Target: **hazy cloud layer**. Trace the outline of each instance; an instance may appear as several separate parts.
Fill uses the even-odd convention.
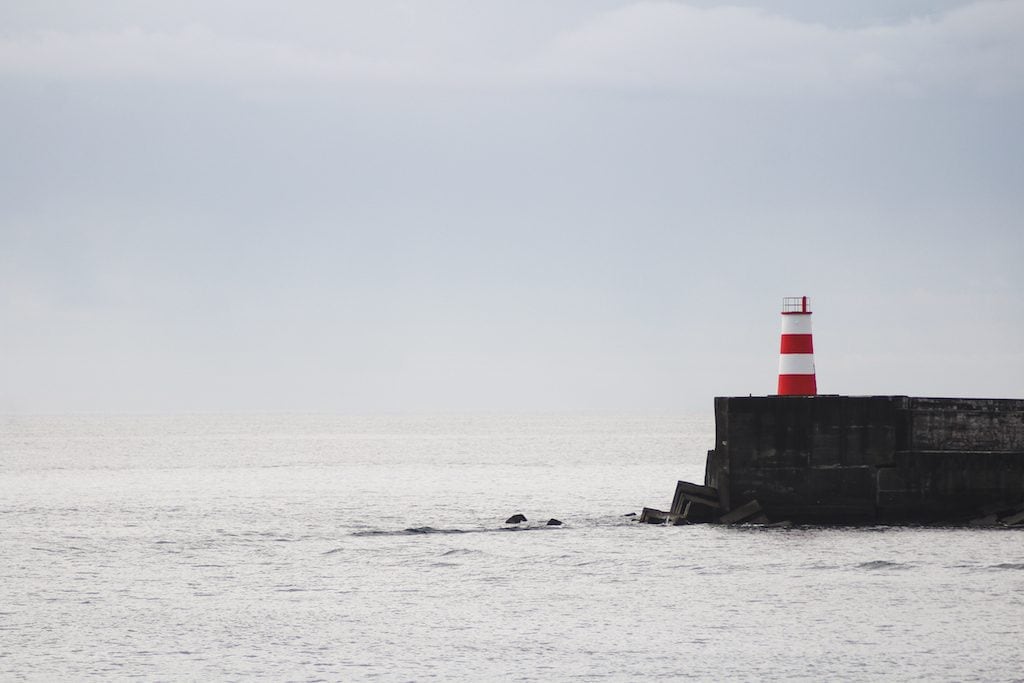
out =
[[[1024,180],[1023,3],[940,0],[630,2],[626,0],[440,0],[429,2],[307,2],[111,0],[99,3],[32,1],[0,4],[0,379],[0,412],[82,410],[339,410],[347,412],[485,410],[710,410],[712,396],[774,391],[781,296],[808,294],[814,301],[819,388],[826,392],[1020,396],[1024,380]]]
[[[707,91],[747,95],[752,93],[849,94],[877,90],[914,94],[951,89],[985,93],[1020,92],[1024,82],[1024,1],[981,2],[890,25],[843,29],[789,18],[753,7],[697,7],[675,2],[636,2],[554,22],[534,5],[524,5],[515,23],[503,23],[501,14],[484,21],[464,6],[426,3],[391,7],[395,23],[377,31],[373,44],[345,45],[362,41],[300,41],[283,37],[238,34],[197,23],[163,30],[129,25],[68,31],[42,30],[8,34],[0,41],[0,70],[9,77],[72,79],[132,79],[226,83],[303,83],[340,86],[350,83],[476,87],[547,86],[617,87]],[[325,23],[337,22],[342,38],[354,30],[337,10]],[[352,23],[373,23],[357,14]]]
[[[857,93],[868,88],[914,93],[947,88],[1000,92],[1019,91],[1024,81],[1024,50],[1019,36],[1024,28],[1024,2],[987,3],[956,9],[934,18],[917,19],[898,25],[842,30],[796,21],[751,8],[698,9],[667,2],[649,2],[623,8],[596,18],[585,26],[557,38],[551,48],[537,60],[534,72],[539,78],[551,73],[569,82],[707,90],[730,93],[771,92]]]

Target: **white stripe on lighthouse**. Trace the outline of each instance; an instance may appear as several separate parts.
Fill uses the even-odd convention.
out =
[[[782,334],[812,334],[811,325],[811,314],[783,314],[782,316]]]
[[[779,360],[779,375],[815,375],[814,358],[813,354],[781,354]]]

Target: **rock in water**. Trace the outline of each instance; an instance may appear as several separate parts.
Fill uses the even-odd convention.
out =
[[[517,513],[512,516],[506,520],[505,524],[516,524],[527,521],[527,518],[522,514]]]
[[[547,521],[546,525],[549,526],[559,526],[564,525],[562,524],[564,523],[559,520],[552,518]]]

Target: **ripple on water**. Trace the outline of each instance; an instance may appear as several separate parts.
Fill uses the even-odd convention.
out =
[[[1008,570],[1024,570],[1024,563],[998,563],[1000,564],[991,565],[989,568],[993,569]]]
[[[545,529],[558,529],[559,527],[540,526],[475,528],[470,529],[456,528],[437,528],[429,526],[411,527],[399,530],[389,530],[377,529],[354,531],[350,535],[356,537],[380,537],[426,535],[448,535],[478,533],[504,533],[520,531],[533,531]]]
[[[902,563],[884,560],[874,560],[856,565],[857,569],[876,570],[887,570],[910,569],[913,565],[906,563]]]
[[[111,435],[86,448],[67,449],[67,437],[81,432],[82,420],[33,422],[49,442],[49,461],[76,465],[66,474],[30,470],[23,478],[0,477],[4,514],[0,542],[0,680],[118,678],[196,679],[623,680],[837,679],[1015,680],[1024,669],[1019,598],[1024,566],[1019,533],[1009,530],[796,527],[792,529],[643,528],[616,513],[662,494],[680,471],[704,472],[702,449],[715,439],[710,416],[692,435],[679,420],[655,420],[656,435],[634,420],[401,421],[372,422],[373,438],[364,438],[365,422],[331,418],[188,418],[171,422],[98,418],[85,424]],[[573,509],[569,527],[551,536],[535,521],[510,530],[502,524],[509,510],[557,509]],[[127,428],[155,433],[150,446],[118,441]],[[320,453],[319,465],[261,470],[267,462],[305,463]],[[0,429],[0,454],[15,454],[8,429]],[[100,469],[124,459],[131,453],[131,469]]]

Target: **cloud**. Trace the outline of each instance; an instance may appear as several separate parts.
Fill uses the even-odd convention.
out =
[[[869,90],[916,92],[950,88],[992,93],[1022,91],[1024,76],[1024,1],[979,3],[948,12],[936,18],[916,20],[897,25],[854,29],[839,29],[792,20],[755,9],[734,7],[701,9],[669,2],[641,2],[603,15],[576,30],[559,36],[545,53],[534,58],[527,69],[533,78],[555,82],[737,93],[789,91],[835,93]]]
[[[162,81],[237,82],[269,82],[292,80],[319,82],[368,79],[375,81],[386,81],[398,75],[385,60],[371,60],[343,52],[334,53],[314,52],[296,44],[222,36],[202,26],[191,26],[177,32],[155,32],[132,28],[114,32],[94,32],[72,33],[45,31],[29,36],[0,42],[0,72],[10,76],[77,79],[142,79]],[[401,74],[408,77],[408,69]]]
[[[442,85],[478,87],[557,87],[630,88],[735,94],[800,93],[838,94],[871,91],[914,93],[953,90],[987,94],[1021,93],[1024,83],[1024,0],[976,3],[935,16],[890,25],[848,29],[800,21],[753,8],[721,7],[704,9],[669,1],[635,2],[578,19],[573,27],[552,30],[542,41],[532,34],[517,43],[514,36],[501,36],[502,49],[488,52],[482,39],[453,44],[450,26],[467,17],[454,10],[451,17],[431,17],[413,41],[407,32],[381,32],[379,41],[340,41],[338,46],[325,46],[323,41],[224,34],[200,25],[164,31],[129,28],[88,32],[48,31],[10,36],[0,41],[0,75],[7,77],[74,79],[135,79],[208,83]],[[464,31],[494,32],[501,23],[476,17]],[[519,21],[508,30],[521,30],[531,22]]]

